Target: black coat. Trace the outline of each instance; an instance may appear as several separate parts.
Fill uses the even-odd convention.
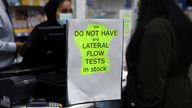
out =
[[[140,45],[139,63],[136,69],[133,69],[132,64],[128,62],[128,67],[129,73],[127,81],[126,97],[124,101],[124,108],[192,108],[192,87],[190,79],[188,76],[188,66],[184,66],[177,60],[180,56],[179,52],[180,48],[181,48],[177,39],[173,28],[169,21],[163,18],[157,18],[150,22],[145,28],[144,35]],[[136,74],[134,74],[132,70],[136,70]]]

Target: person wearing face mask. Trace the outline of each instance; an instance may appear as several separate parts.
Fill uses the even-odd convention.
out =
[[[57,62],[55,60],[55,58],[53,54],[52,57],[47,58],[44,56],[46,49],[44,44],[43,43],[44,38],[42,34],[39,32],[38,28],[41,27],[53,27],[64,26],[65,29],[66,27],[67,20],[72,18],[71,0],[49,0],[44,9],[47,16],[48,20],[36,26],[32,32],[31,35],[29,42],[29,43],[27,46],[25,53],[23,54],[24,58],[22,62],[22,68],[28,68],[39,67],[48,64],[52,64],[53,62]],[[63,57],[64,58],[60,58],[64,61],[67,59]]]
[[[192,108],[192,84],[190,79],[188,75],[189,73],[189,67],[192,62],[192,23],[188,17],[184,13],[176,3],[175,0],[139,0],[139,9],[138,20],[135,32],[132,37],[129,45],[127,49],[126,58],[129,73],[127,79],[126,95],[123,96],[127,97],[123,100],[123,108]]]
[[[71,1],[72,0],[50,0],[46,6],[45,7],[45,12],[48,18],[48,21],[47,21],[42,24],[39,25],[45,25],[43,24],[47,25],[45,24],[46,22],[48,26],[56,26],[60,25],[62,26],[66,24],[68,19],[71,19],[72,17]]]
[[[27,46],[25,46],[25,50],[23,55],[23,59],[21,68],[24,69],[28,69],[33,68],[42,67],[52,64],[50,65],[56,64],[56,66],[59,61],[59,66],[53,71],[43,74],[36,75],[38,82],[36,89],[36,96],[41,98],[45,98],[48,100],[53,101],[56,99],[62,100],[64,99],[63,103],[65,104],[66,88],[66,59],[66,49],[63,49],[63,48],[65,44],[66,43],[61,43],[62,52],[59,52],[59,56],[58,57],[58,53],[54,53],[54,51],[49,54],[46,54],[49,52],[49,48],[53,46],[49,44],[48,45],[44,35],[41,31],[40,33],[39,27],[60,27],[64,26],[65,29],[67,20],[72,18],[71,0],[49,0],[44,9],[47,16],[48,20],[38,25],[33,29],[29,42]],[[62,64],[62,67],[60,67],[60,64]],[[65,40],[61,41],[65,42]]]

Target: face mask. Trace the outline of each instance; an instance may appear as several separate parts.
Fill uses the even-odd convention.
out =
[[[72,19],[72,13],[61,13],[59,16],[59,18],[57,20],[58,23],[63,26],[64,25],[67,23],[67,20]]]

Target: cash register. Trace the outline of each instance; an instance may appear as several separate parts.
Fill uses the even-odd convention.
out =
[[[44,38],[43,43],[45,47],[45,49],[41,49],[44,51],[46,50],[46,52],[44,56],[48,58],[46,59],[54,60],[54,62],[47,63],[43,64],[42,62],[40,66],[36,66],[31,63],[31,61],[35,61],[37,63],[41,62],[40,60],[33,56],[33,53],[34,49],[32,50],[31,51],[30,46],[26,48],[26,53],[24,53],[24,56],[22,64],[21,69],[5,71],[0,73],[0,75],[4,77],[0,78],[0,96],[10,96],[14,102],[21,101],[21,100],[29,98],[31,96],[35,98],[45,98],[49,101],[55,101],[62,102],[64,105],[66,102],[66,90],[67,86],[66,67],[66,52],[67,48],[66,35],[66,27],[59,27],[54,26],[50,27],[40,27],[38,28],[39,32]],[[32,65],[35,67],[30,67],[30,65]],[[40,45],[42,44],[40,43],[36,43]],[[53,57],[54,58],[49,58],[49,57]]]

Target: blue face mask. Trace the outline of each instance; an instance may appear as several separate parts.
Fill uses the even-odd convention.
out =
[[[67,22],[67,20],[72,19],[72,13],[61,13],[59,16],[59,18],[57,20],[58,23],[62,26],[66,24]]]

